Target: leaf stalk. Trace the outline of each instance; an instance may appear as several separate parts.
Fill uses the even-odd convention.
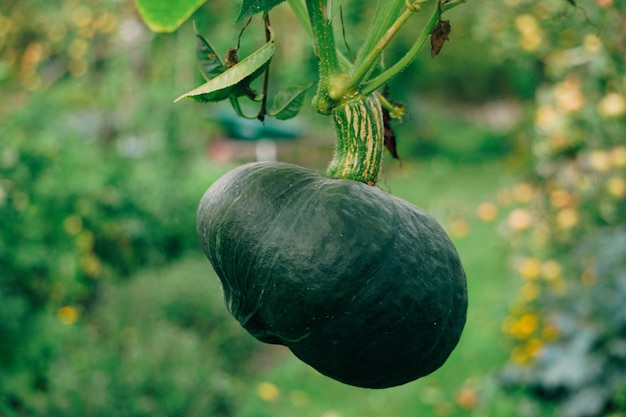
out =
[[[417,56],[429,38],[432,31],[435,26],[439,21],[443,12],[447,11],[464,3],[467,0],[454,0],[445,2],[439,1],[420,34],[412,46],[402,58],[393,65],[374,78],[362,85],[360,94],[367,95],[371,94],[386,84],[406,68]]]

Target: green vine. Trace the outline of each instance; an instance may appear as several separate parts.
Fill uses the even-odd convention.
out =
[[[312,108],[319,113],[333,116],[337,133],[336,153],[328,172],[332,176],[356,180],[372,184],[376,183],[384,146],[385,132],[389,130],[387,118],[401,119],[405,108],[376,93],[407,67],[417,56],[429,39],[431,40],[431,56],[437,55],[448,38],[450,23],[441,19],[443,13],[465,2],[465,0],[435,0],[430,16],[412,46],[401,59],[381,71],[383,53],[400,31],[415,14],[421,12],[430,0],[379,0],[371,28],[352,63],[338,51],[335,38],[334,15],[339,8],[332,8],[330,0],[285,0],[312,40],[319,67],[317,89],[312,101]],[[266,33],[265,45],[242,61],[229,59],[223,62],[210,43],[197,34],[199,48],[197,54],[201,71],[207,80],[205,84],[179,97],[203,102],[229,99],[238,116],[247,117],[238,101],[241,97],[261,104],[256,118],[261,120],[270,115],[283,120],[298,114],[305,91],[312,85],[292,86],[277,94],[274,107],[268,109],[269,70],[275,47],[268,12],[284,0],[243,0],[238,21],[262,12]],[[260,96],[249,86],[261,76],[263,81]]]

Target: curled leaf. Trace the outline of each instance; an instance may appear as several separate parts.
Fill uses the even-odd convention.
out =
[[[177,98],[174,103],[186,98],[201,102],[220,101],[228,98],[232,95],[243,95],[248,93],[250,83],[261,75],[268,66],[275,52],[275,48],[273,40],[269,40],[265,45],[243,60],[235,64],[201,86],[186,93]]]
[[[397,151],[396,142],[396,136],[393,128],[390,123],[391,117],[389,110],[383,106],[382,111],[383,115],[384,131],[384,145],[394,159],[400,159]]]
[[[285,0],[244,0],[241,7],[239,14],[236,20],[236,23],[241,21],[246,18],[258,13],[263,12],[268,12],[272,8],[277,5],[283,2]]]
[[[450,22],[447,20],[438,20],[440,21],[436,24],[431,32],[431,57],[434,57],[439,54],[445,42],[449,40],[449,36],[451,29]]]
[[[302,106],[305,94],[313,85],[315,83],[311,83],[304,86],[291,86],[283,90],[278,92],[274,98],[272,106],[268,113],[269,116],[272,116],[280,120],[286,120],[295,117],[299,112]]]
[[[196,58],[199,69],[205,80],[209,81],[225,71],[227,68],[225,64],[219,56],[211,44],[203,37],[200,34],[196,33]]]

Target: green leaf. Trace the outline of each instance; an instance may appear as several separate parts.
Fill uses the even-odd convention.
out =
[[[250,116],[245,114],[242,109],[238,99],[235,95],[231,95],[230,98],[230,102],[233,109],[237,115],[238,116],[242,118],[250,120],[254,120],[258,119],[258,115],[254,115]]]
[[[239,95],[245,94],[246,87],[255,79],[259,77],[268,66],[275,51],[274,43],[272,39],[262,47],[246,58],[201,86],[184,94],[177,98],[174,102],[178,102],[184,98],[188,98],[199,102],[220,101],[229,98],[232,94]]]
[[[341,7],[344,0],[331,0],[333,1],[329,1],[329,2],[331,13],[330,19],[332,20],[339,12]]]
[[[224,63],[210,43],[203,37],[200,34],[196,33],[196,57],[199,69],[204,78],[208,81],[214,78],[228,69]]]
[[[140,15],[149,28],[155,32],[172,32],[179,28],[206,0],[179,0],[175,1],[167,0],[136,0],[136,4]]]
[[[243,0],[239,15],[236,20],[236,23],[248,17],[261,12],[266,12],[275,6],[283,2],[285,0]]]
[[[299,112],[302,106],[305,94],[313,85],[315,83],[311,83],[305,86],[291,86],[277,93],[274,98],[272,106],[268,112],[268,116],[272,116],[280,120],[286,120],[295,117]]]

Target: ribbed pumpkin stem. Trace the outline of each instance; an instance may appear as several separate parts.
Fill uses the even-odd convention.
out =
[[[377,182],[384,148],[384,127],[382,111],[379,100],[376,93],[366,97],[360,97],[334,109],[332,114],[337,136],[336,141],[335,155],[328,169],[328,173],[331,177],[355,180],[373,185]]]

